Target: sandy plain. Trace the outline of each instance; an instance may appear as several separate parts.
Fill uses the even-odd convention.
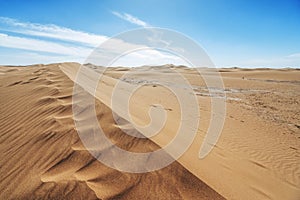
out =
[[[83,78],[78,82],[83,89],[74,94],[73,88],[80,65],[76,63],[59,63],[47,65],[19,66],[0,66],[1,119],[0,147],[1,151],[0,168],[0,199],[219,199],[300,199],[300,69],[219,69],[218,73],[223,80],[224,88],[207,87],[197,70],[180,66],[166,65],[158,67],[145,66],[138,68],[125,68],[121,67],[105,69],[90,65],[85,65]],[[96,117],[107,137],[118,147],[131,152],[151,152],[167,145],[176,135],[176,131],[182,121],[180,101],[185,101],[184,95],[178,99],[166,86],[175,86],[182,95],[187,90],[187,86],[180,82],[178,74],[187,80],[198,103],[198,108],[190,107],[191,112],[196,109],[199,113],[200,124],[196,131],[196,135],[186,152],[170,165],[159,170],[142,173],[129,173],[116,170],[104,165],[91,155],[88,147],[84,146],[79,136],[74,121],[79,120],[86,122],[83,128],[87,134],[93,132],[95,127],[90,122],[91,116],[90,112],[83,112],[75,118],[72,108],[75,96],[84,98],[87,93],[95,99]],[[205,158],[199,159],[199,150],[205,141],[205,137],[210,126],[211,116],[221,114],[211,108],[212,98],[226,101],[226,110],[221,134],[216,144],[210,145],[211,150]],[[161,113],[166,114],[166,122],[156,135],[151,136],[153,129],[160,125]],[[125,134],[122,128],[147,137],[138,138]],[[152,129],[137,129],[134,125],[143,126],[153,122]],[[101,154],[110,150],[101,146],[96,150]],[[95,89],[93,83],[101,73],[102,77]],[[114,120],[113,113],[123,122],[122,126]],[[207,77],[213,76],[209,70],[205,70]],[[133,93],[131,92],[136,86],[141,86]],[[167,152],[172,156],[176,150]],[[113,90],[117,84],[119,89]],[[147,162],[143,167],[147,170]],[[132,94],[128,101],[128,94]],[[184,143],[184,137],[180,140]],[[130,115],[126,114],[129,109]]]

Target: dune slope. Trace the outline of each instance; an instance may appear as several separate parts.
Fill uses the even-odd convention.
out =
[[[140,174],[123,173],[105,166],[90,155],[81,142],[76,132],[72,115],[72,97],[73,83],[60,69],[58,64],[40,65],[24,67],[0,67],[0,91],[1,97],[0,108],[1,112],[0,119],[0,150],[1,154],[0,165],[0,199],[222,199],[224,198],[178,163],[177,161],[165,168],[157,171]],[[148,139],[141,139],[126,135],[115,125],[110,108],[97,100],[96,105],[97,116],[100,123],[111,140],[120,147],[135,152],[152,151],[160,147]],[[92,130],[94,127],[86,127]]]
[[[300,119],[299,115],[300,91],[300,70],[290,69],[279,70],[271,69],[220,69],[224,81],[227,107],[224,126],[219,141],[215,144],[213,149],[208,156],[203,159],[199,159],[199,150],[203,142],[208,129],[212,110],[210,110],[210,98],[217,98],[221,88],[212,88],[213,94],[209,93],[196,70],[183,67],[174,68],[189,81],[198,97],[200,116],[200,125],[197,134],[190,148],[178,160],[183,166],[226,198],[231,199],[288,199],[295,200],[300,198],[300,168],[299,151],[300,147],[299,128]],[[139,124],[149,124],[148,108],[163,109],[168,113],[168,120],[159,134],[149,138],[162,148],[175,137],[176,131],[176,125],[180,123],[180,108],[176,102],[176,98],[166,90],[158,83],[171,84],[180,87],[181,92],[187,87],[179,83],[178,76],[168,70],[174,66],[155,67],[145,66],[141,68],[131,70],[124,68],[106,70],[95,93],[95,97],[108,106],[110,106],[113,93],[120,94],[112,110],[127,120]],[[84,71],[84,77],[78,82],[93,95],[93,81],[97,78],[100,68],[89,66]],[[61,65],[61,69],[74,81],[79,65],[66,63]],[[135,85],[140,85],[147,84],[142,87],[131,97],[129,107],[131,116],[126,116],[124,109],[127,95]],[[121,77],[129,71],[133,74],[128,78]],[[164,109],[156,106],[157,102],[164,105]],[[116,93],[115,85],[122,83]],[[209,76],[213,76],[209,70],[204,72]],[[221,115],[217,111],[213,115]],[[154,114],[154,119],[160,115]],[[146,130],[143,134],[148,135]]]

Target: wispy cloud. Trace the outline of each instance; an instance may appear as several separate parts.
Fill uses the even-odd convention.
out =
[[[25,22],[21,22],[15,19],[4,17],[0,17],[0,30],[2,30],[17,33],[34,36],[35,36],[58,39],[60,40],[81,43],[90,46],[95,47],[99,45],[104,41],[108,39],[108,37],[102,35],[98,35],[84,32],[70,29],[65,27],[61,27],[53,24],[46,24],[46,25],[35,23]]]
[[[2,51],[0,56],[1,64],[23,64],[44,63],[70,61],[83,62],[89,57],[95,64],[104,65],[111,62],[111,59],[117,58],[121,54],[129,49],[141,49],[145,48],[145,45],[130,43],[116,38],[112,38],[109,43],[104,43],[108,38],[107,36],[94,34],[70,29],[71,28],[62,27],[52,24],[41,24],[26,22],[22,22],[15,19],[0,17],[0,37],[0,47],[6,47],[1,49],[0,51]],[[155,64],[155,65],[171,63],[177,64],[181,64],[182,60],[175,56],[166,54],[156,50],[149,50],[143,51],[138,50],[122,56],[111,65],[135,66],[150,64]],[[122,15],[115,12],[114,14],[131,22],[132,23],[142,26],[147,26],[148,24],[126,13]],[[98,47],[102,42],[102,45],[95,51],[93,51],[95,47]],[[5,48],[10,48],[10,51],[6,51]]]
[[[17,51],[12,51],[8,52],[1,52],[0,57],[1,62],[0,64],[3,65],[22,65],[41,64],[39,63],[46,64],[52,63],[67,62],[75,62],[82,63],[84,60],[84,58],[76,56],[68,55],[55,55],[46,53],[38,52]]]
[[[151,65],[156,66],[166,64],[174,64],[179,65],[192,66],[184,60],[179,57],[173,55],[165,52],[161,52],[153,49],[145,49],[147,50],[136,51],[138,52],[133,52],[129,54],[126,54],[122,56],[117,60],[115,62],[111,63],[111,66],[130,66],[134,67],[146,65]]]
[[[91,53],[92,49],[78,46],[70,45],[65,45],[58,43],[47,41],[36,39],[20,37],[15,36],[11,36],[4,34],[0,34],[0,46],[5,47],[19,49],[23,49],[33,51],[45,52],[58,54],[65,55],[84,56],[88,56],[90,52]]]
[[[43,63],[53,61],[51,62],[66,61],[84,61],[87,57],[93,51],[94,47],[98,46],[109,38],[103,35],[98,35],[70,29],[71,28],[62,27],[52,24],[43,24],[24,22],[15,19],[3,17],[0,17],[0,30],[7,32],[4,34],[0,32],[0,47],[4,47],[12,49],[20,49],[24,52],[20,54],[10,55],[6,53],[5,59],[1,59],[1,64],[22,64],[22,59],[26,65],[32,61],[32,63]],[[9,33],[15,33],[12,35]],[[11,58],[15,57],[15,59]]]
[[[296,53],[286,56],[287,58],[296,59],[300,59],[300,53]]]
[[[149,26],[149,24],[139,19],[138,18],[131,15],[127,13],[121,13],[114,11],[112,11],[112,15],[113,14],[118,17],[133,24],[140,26],[145,27]]]
[[[275,57],[260,59],[254,59],[243,62],[239,65],[241,66],[250,67],[248,66],[255,67],[294,67],[299,68],[300,66],[300,53],[297,53],[289,55]]]

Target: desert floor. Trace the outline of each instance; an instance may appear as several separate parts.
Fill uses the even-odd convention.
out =
[[[288,199],[295,200],[300,199],[300,70],[292,69],[218,69],[224,83],[224,89],[210,88],[211,94],[196,69],[167,65],[159,67],[144,66],[139,68],[107,68],[104,73],[103,68],[87,65],[82,83],[82,91],[73,94],[73,88],[80,65],[76,63],[59,63],[57,64],[25,66],[0,66],[0,147],[1,151],[0,168],[0,199],[215,199]],[[91,155],[88,148],[83,145],[76,130],[74,120],[86,121],[84,129],[88,133],[93,132],[95,127],[89,123],[90,113],[84,112],[74,119],[72,105],[75,95],[84,98],[84,94],[93,95],[97,119],[107,137],[117,146],[130,152],[150,152],[166,145],[175,137],[180,121],[180,101],[164,85],[178,85],[179,90],[184,93],[184,85],[179,85],[178,73],[191,84],[197,101],[200,115],[200,124],[193,142],[187,150],[179,159],[163,169],[145,173],[126,173],[106,166]],[[199,150],[205,139],[206,133],[209,129],[211,116],[221,114],[211,111],[211,98],[222,99],[226,102],[225,122],[220,138],[206,157],[199,159]],[[162,129],[154,136],[147,130],[138,132],[148,138],[136,138],[121,131],[124,127],[132,132],[137,132],[132,124],[145,125],[152,122],[148,112],[150,108],[154,110],[152,117],[159,118],[162,110],[168,118]],[[95,92],[92,87],[92,83],[101,72],[103,76]],[[143,86],[127,101],[126,95],[130,90],[139,85]],[[130,118],[125,114],[124,103],[129,102]],[[113,113],[123,121],[123,127],[116,123],[113,117]],[[121,94],[115,98],[115,105],[111,106],[113,92]],[[100,154],[110,150],[100,146],[96,151]],[[113,91],[116,84],[121,84],[119,90]],[[207,76],[213,76],[209,70],[204,70]],[[220,98],[220,93],[227,95]],[[124,77],[128,72],[130,76]]]

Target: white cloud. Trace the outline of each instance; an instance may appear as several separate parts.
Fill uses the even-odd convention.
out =
[[[1,53],[0,55],[1,65],[24,65],[39,64],[41,63],[46,64],[64,62],[75,62],[82,63],[84,60],[84,58],[76,56],[56,55],[50,55],[46,53],[34,52],[16,52],[12,53]]]
[[[150,50],[144,50],[148,46],[130,43],[117,38],[113,38],[107,43],[103,42],[109,38],[107,36],[97,35],[54,25],[46,25],[34,23],[22,22],[9,18],[0,17],[0,30],[16,33],[13,35],[0,33],[0,47],[4,47],[14,49],[20,49],[24,50],[15,54],[4,51],[0,56],[1,60],[1,64],[21,64],[45,63],[71,61],[84,62],[88,57],[88,61],[92,61],[96,64],[103,65],[110,63],[112,59],[116,58],[128,49],[136,49],[132,52],[128,52],[128,54],[120,56],[113,65],[132,66],[147,65],[155,65],[171,63],[176,64],[182,64],[183,62],[179,57],[169,54],[163,53],[154,49]],[[146,26],[148,24],[126,13],[123,15],[115,12],[114,15],[119,15],[126,20],[141,26]],[[96,46],[97,46],[101,43],[103,44],[90,56]],[[62,41],[52,40],[50,41],[49,38],[57,39]]]
[[[108,37],[106,36],[93,34],[80,31],[74,30],[64,27],[56,26],[58,25],[48,24],[44,25],[36,23],[22,22],[19,21],[14,19],[4,17],[0,17],[0,29],[3,30],[27,35],[38,36],[42,37],[53,38],[61,40],[81,43],[90,46],[95,47],[99,45],[104,41],[108,39]]]
[[[285,56],[273,57],[266,59],[254,59],[242,62],[241,62],[239,66],[246,67],[272,67],[294,67],[299,68],[300,66],[300,53],[296,53],[294,54],[293,54]]]
[[[152,65],[156,66],[166,64],[172,64],[190,66],[186,61],[179,57],[169,53],[159,51],[152,49],[142,49],[144,50],[140,50],[125,54],[121,56],[110,65],[113,66],[121,66],[134,67],[146,65]]]
[[[149,24],[139,19],[138,18],[131,15],[127,13],[121,13],[114,11],[112,11],[112,15],[113,14],[118,17],[133,24],[140,26],[145,27],[149,26]]]
[[[22,49],[34,51],[53,53],[57,54],[66,55],[70,55],[74,56],[85,57],[87,56],[91,53],[92,49],[78,46],[65,45],[48,41],[41,40],[28,38],[21,37],[11,36],[4,34],[0,34],[0,46],[5,47],[18,49]]]
[[[296,59],[300,59],[300,53],[294,53],[296,54],[292,54],[285,57],[290,58],[291,58],[294,59],[292,58]]]

